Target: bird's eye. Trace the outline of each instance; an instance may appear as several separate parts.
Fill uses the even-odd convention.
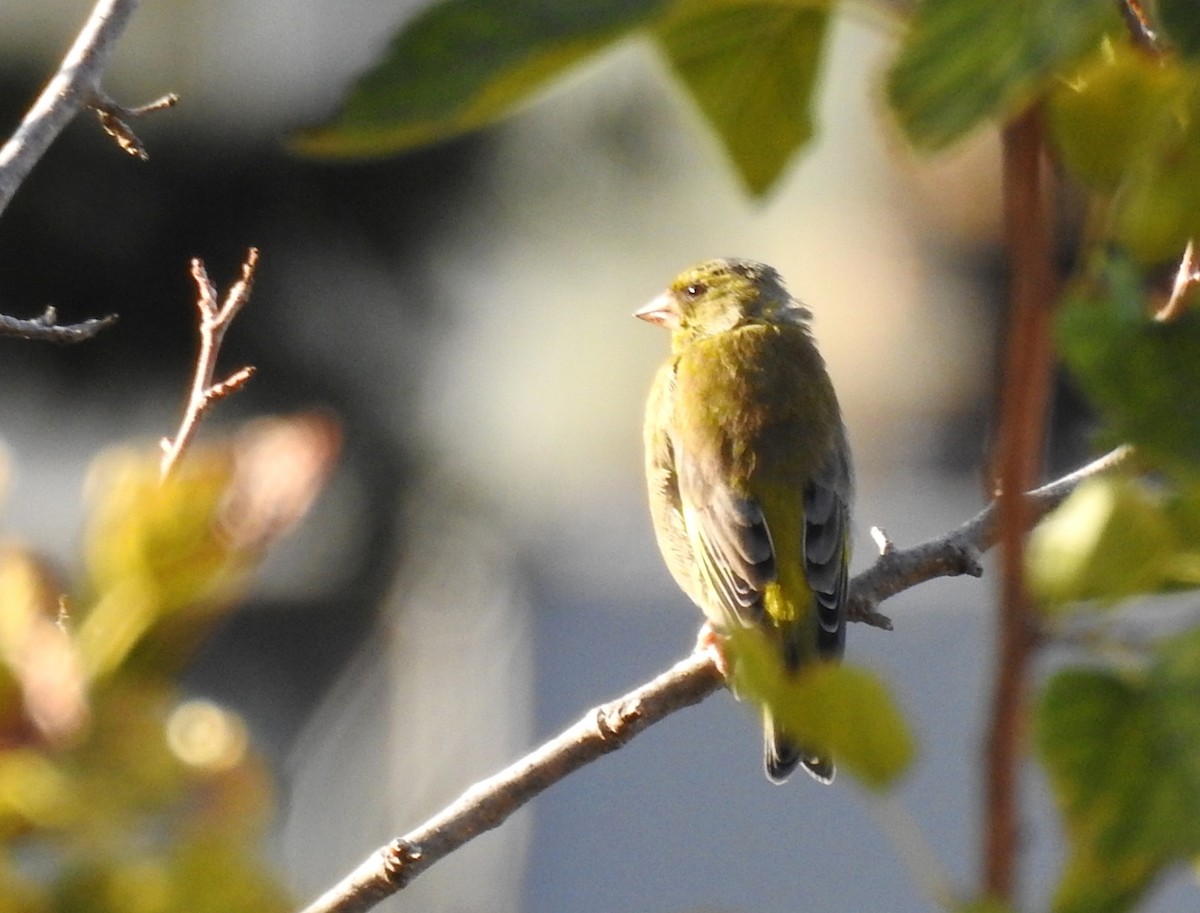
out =
[[[704,294],[707,290],[707,286],[702,283],[695,283],[687,285],[684,289],[684,293],[686,297],[693,300],[698,298]]]

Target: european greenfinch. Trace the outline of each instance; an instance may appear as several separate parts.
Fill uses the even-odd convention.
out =
[[[816,660],[836,661],[844,652],[852,474],[848,443],[833,385],[809,331],[810,311],[789,295],[775,268],[739,258],[704,262],[680,274],[667,290],[636,312],[636,317],[671,330],[671,355],[656,375],[648,401],[645,425],[646,466],[652,519],[661,553],[678,586],[703,610],[726,677],[738,662],[738,639],[750,635],[767,645],[763,653],[787,681]],[[765,771],[771,782],[783,782],[800,763],[821,783],[834,780],[833,760],[787,731],[764,699]]]

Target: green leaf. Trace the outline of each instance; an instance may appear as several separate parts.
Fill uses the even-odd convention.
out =
[[[1200,465],[1200,314],[1190,310],[1171,322],[1161,323],[1149,318],[1138,272],[1129,262],[1114,256],[1104,265],[1100,280],[1094,287],[1077,289],[1066,301],[1058,318],[1057,333],[1061,353],[1079,384],[1106,418],[1112,438],[1137,444],[1147,458],[1161,466],[1192,472]]]
[[[757,196],[766,192],[813,134],[813,99],[829,15],[820,7],[775,2],[722,2],[705,4],[686,3],[654,30],[664,53],[720,139],[747,187]]]
[[[383,59],[353,87],[339,116],[332,123],[304,131],[292,138],[292,145],[301,152],[323,156],[380,156],[448,138],[493,123],[569,67],[628,34],[661,10],[667,0],[446,0],[426,10],[398,31]]]
[[[1174,115],[1171,132],[1158,143],[1154,155],[1145,157],[1132,169],[1127,183],[1119,196],[1114,229],[1115,236],[1124,247],[1146,264],[1178,259],[1187,240],[1200,235],[1200,76],[1193,69],[1180,87],[1187,92]]]
[[[894,783],[910,766],[915,752],[913,737],[887,686],[870,671],[848,664],[812,661],[797,673],[785,671],[776,642],[756,628],[740,628],[728,635],[726,654],[732,661],[732,686],[735,694],[758,705],[768,706],[774,719],[809,748],[832,755],[837,763],[871,788],[882,789]]]
[[[1194,0],[1157,0],[1158,19],[1172,46],[1186,56],[1191,57],[1200,56],[1200,9]]]
[[[1145,678],[1123,678],[1105,669],[1074,668],[1057,673],[1045,689],[1036,714],[1038,748],[1063,815],[1069,846],[1068,859],[1055,895],[1055,913],[1116,913],[1131,908],[1164,868],[1200,846],[1200,783],[1192,783],[1178,753],[1185,746],[1171,735],[1172,715],[1163,712]],[[1200,703],[1193,708],[1171,708],[1192,715],[1200,712]],[[1189,748],[1200,752],[1200,743]]]
[[[1200,632],[1194,631],[1167,644],[1147,673],[1121,675],[1106,669],[1064,669],[1046,685],[1036,714],[1036,741],[1064,818],[1070,853],[1053,907],[1060,913],[1115,913],[1129,909],[1164,870],[1200,853]]]
[[[927,0],[917,9],[901,51],[888,76],[887,91],[890,105],[910,140],[921,149],[936,150],[952,143],[990,117],[1011,115],[1048,88],[1052,76],[1070,67],[1094,47],[1108,26],[1117,24],[1114,4],[1105,0]]]
[[[1030,590],[1040,604],[1051,608],[1084,600],[1095,600],[1107,606],[1129,596],[1160,590],[1171,578],[1170,558],[1177,544],[1160,497],[1139,480],[1121,476],[1087,479],[1054,511],[1031,534],[1026,557]]]
[[[1154,59],[1129,47],[1118,47],[1092,56],[1079,71],[1057,85],[1049,96],[1047,110],[1050,135],[1060,160],[1075,177],[1092,187],[1106,191],[1113,191],[1132,169],[1158,150],[1178,131],[1180,108],[1188,82],[1195,78],[1175,61]]]

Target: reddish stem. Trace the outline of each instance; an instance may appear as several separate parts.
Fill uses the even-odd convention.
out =
[[[1035,639],[1033,611],[1024,583],[1024,545],[1032,508],[1025,495],[1040,475],[1053,361],[1051,323],[1055,286],[1050,192],[1043,167],[1043,128],[1039,111],[1034,107],[1012,121],[1003,131],[1005,226],[1011,273],[1010,311],[995,462],[998,483],[997,520],[1001,570],[997,668],[986,754],[986,793],[983,886],[986,893],[1004,901],[1013,900],[1019,828],[1018,776],[1025,747],[1028,679]]]

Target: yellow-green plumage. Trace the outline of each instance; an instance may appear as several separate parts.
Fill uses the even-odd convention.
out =
[[[783,669],[792,674],[814,659],[837,659],[843,653],[851,476],[848,448],[833,386],[806,326],[810,313],[789,296],[773,268],[751,261],[714,259],[682,273],[665,293],[638,312],[638,316],[672,330],[672,355],[656,376],[647,407],[645,441],[651,512],[658,541],[671,574],[719,633],[753,629],[769,640]],[[833,778],[832,761],[805,749],[774,723],[770,707],[764,707],[767,774],[780,782],[800,763],[825,783]]]

